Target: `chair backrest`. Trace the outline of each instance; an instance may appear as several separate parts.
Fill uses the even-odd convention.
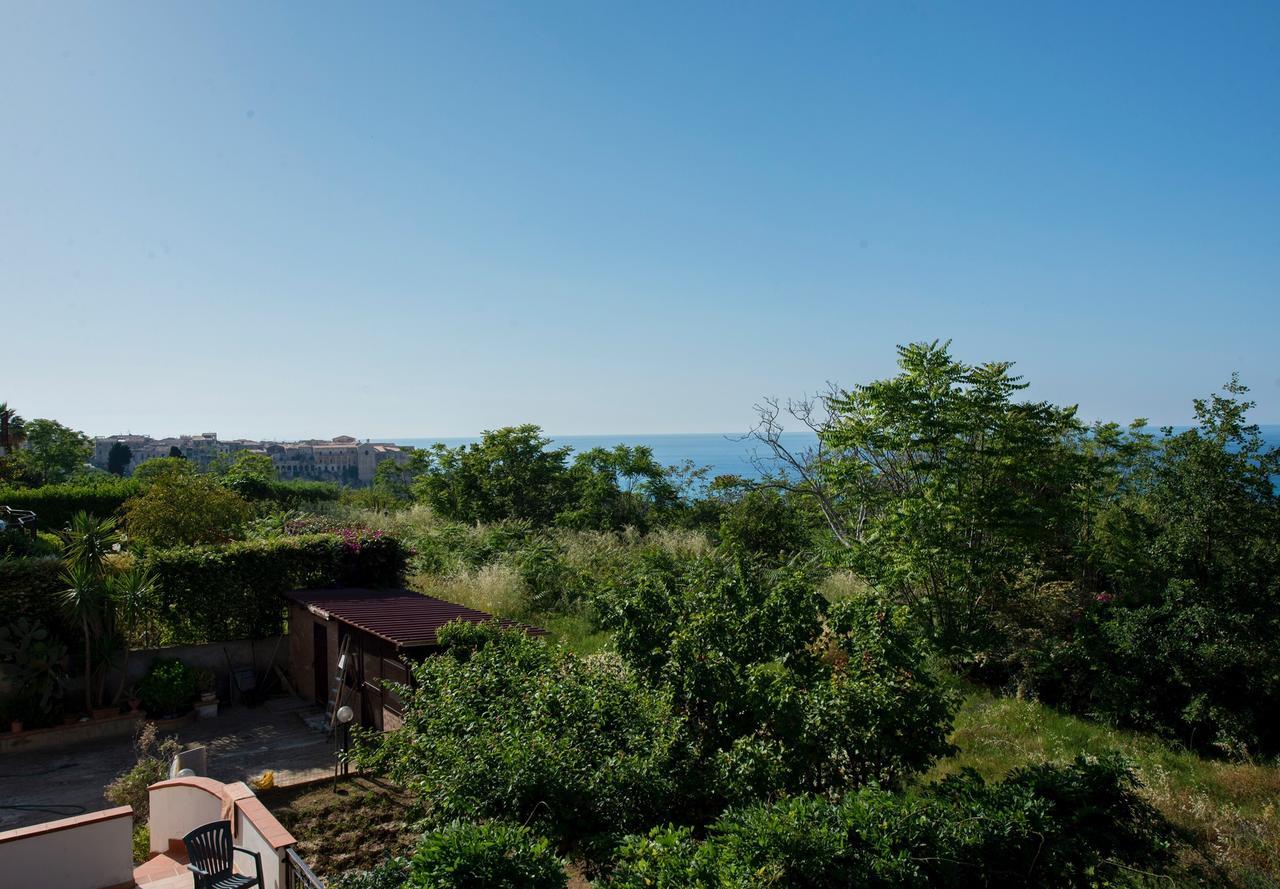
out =
[[[188,833],[183,839],[190,862],[212,876],[215,880],[230,875],[233,865],[233,846],[230,820],[222,820],[200,826]]]

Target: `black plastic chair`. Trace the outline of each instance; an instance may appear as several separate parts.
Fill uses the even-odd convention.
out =
[[[194,875],[195,889],[246,889],[254,886],[265,889],[260,853],[232,845],[231,821],[224,820],[209,823],[191,831],[183,838],[189,861],[187,867]],[[236,850],[253,856],[256,864],[256,877],[233,874],[233,860]]]

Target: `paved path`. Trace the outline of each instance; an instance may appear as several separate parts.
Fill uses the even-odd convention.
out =
[[[279,786],[294,784],[332,774],[333,748],[327,736],[308,727],[302,719],[319,709],[292,699],[277,699],[255,708],[224,708],[217,718],[184,725],[175,731],[185,747],[203,743],[208,749],[209,776],[225,782],[248,781],[271,769]],[[136,761],[131,738],[98,739],[63,748],[25,752],[0,753],[0,831],[109,807],[102,793],[107,784]],[[10,806],[53,807],[45,810]]]

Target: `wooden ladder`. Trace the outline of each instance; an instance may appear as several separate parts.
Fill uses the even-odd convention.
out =
[[[341,705],[341,700],[345,686],[345,678],[349,665],[351,636],[347,635],[343,638],[341,643],[333,682],[329,693],[325,716],[326,727],[330,732],[334,729],[337,711]]]

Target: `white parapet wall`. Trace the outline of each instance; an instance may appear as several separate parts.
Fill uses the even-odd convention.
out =
[[[231,822],[235,845],[257,852],[261,858],[265,889],[278,889],[285,885],[285,859],[288,848],[296,841],[243,782],[227,784],[205,777],[186,777],[160,782],[149,787],[151,850],[158,853],[180,850],[182,837],[195,828],[214,821],[227,820]],[[237,851],[235,863],[237,872],[252,875],[255,871],[253,857]]]
[[[113,889],[133,886],[132,836],[133,810],[126,806],[25,827],[0,833],[0,885],[36,889]]]
[[[150,850],[156,853],[168,853],[172,844],[177,843],[188,833],[197,827],[214,821],[230,819],[232,801],[228,796],[225,785],[218,781],[202,777],[186,777],[157,783],[149,788],[149,804]]]

